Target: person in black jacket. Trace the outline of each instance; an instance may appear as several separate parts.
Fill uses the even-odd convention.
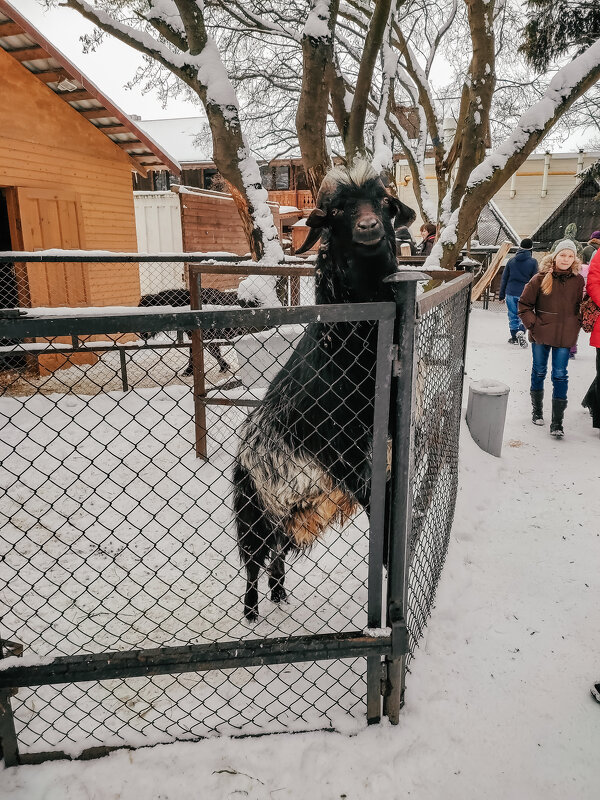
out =
[[[401,244],[407,244],[410,246],[410,255],[413,256],[417,254],[417,250],[415,242],[409,230],[406,226],[400,226],[395,229],[395,235],[398,254],[402,256],[401,249]]]
[[[437,231],[436,225],[429,223],[424,223],[419,230],[423,240],[417,245],[417,254],[427,256],[430,254],[436,239]]]
[[[532,255],[533,242],[528,237],[520,242],[520,247],[515,256],[508,261],[504,269],[499,294],[499,301],[506,300],[508,314],[510,335],[508,343],[514,345],[519,344],[522,348],[527,348],[527,341],[525,337],[525,328],[518,315],[518,302],[525,286],[538,271],[538,263]]]

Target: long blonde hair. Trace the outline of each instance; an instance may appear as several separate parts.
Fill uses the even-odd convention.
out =
[[[556,264],[554,254],[548,254],[541,260],[539,267],[539,273],[544,274],[544,277],[541,283],[541,290],[544,295],[549,295],[552,293],[553,283],[553,274]],[[578,274],[582,266],[582,262],[576,254],[575,258],[570,268],[573,274]]]

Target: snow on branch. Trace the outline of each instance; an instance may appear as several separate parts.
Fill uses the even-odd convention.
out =
[[[372,161],[374,169],[378,172],[393,166],[393,157],[388,119],[390,107],[391,93],[400,55],[391,46],[389,40],[391,27],[390,23],[393,13],[391,9],[383,39],[382,52],[383,59],[382,80],[382,93],[373,135],[374,139],[374,144]]]
[[[302,34],[303,37],[306,36],[316,41],[321,41],[329,44],[332,40],[332,32],[329,26],[329,21],[331,13],[331,0],[316,0],[308,15]]]
[[[222,107],[226,117],[231,118],[238,114],[239,106],[236,94],[227,73],[214,40],[208,36],[203,51],[194,57],[187,52],[178,52],[171,49],[145,31],[138,30],[117,20],[101,9],[90,5],[86,0],[61,0],[62,4],[74,9],[112,35],[158,61],[180,77],[193,78],[206,92],[206,101]]]
[[[153,59],[158,61],[172,71],[180,76],[187,64],[184,54],[170,49],[145,31],[139,30],[118,20],[100,8],[91,5],[84,0],[58,0],[59,4],[75,10],[98,27],[123,42]]]
[[[244,2],[237,2],[237,0],[221,0],[219,4],[237,21],[251,30],[256,30],[281,36],[295,41],[301,43],[301,35],[290,29],[289,25],[284,25],[257,14],[249,10]],[[329,0],[325,3],[329,6]]]
[[[185,28],[182,22],[179,10],[173,0],[150,0],[149,8],[140,15],[149,21],[160,21],[164,23],[179,35],[185,36]]]
[[[506,140],[489,155],[471,172],[467,184],[467,191],[471,191],[478,185],[491,180],[494,175],[505,168],[509,160],[525,150],[529,144],[531,150],[538,143],[567,108],[600,77],[600,39],[581,55],[559,70],[554,76],[541,99],[521,116],[516,126]]]
[[[400,141],[409,165],[413,179],[413,188],[418,201],[426,221],[435,222],[437,215],[437,209],[427,186],[423,159],[419,158],[415,152],[407,133],[400,124],[396,125],[390,119],[390,123],[395,134]]]

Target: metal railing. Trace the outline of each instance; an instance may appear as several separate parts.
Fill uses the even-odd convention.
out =
[[[403,698],[406,668],[429,614],[448,540],[455,500],[462,380],[470,275],[425,294],[417,303],[414,279],[396,285],[397,303],[214,310],[107,309],[104,313],[36,313],[0,320],[4,364],[0,366],[1,463],[0,472],[0,651],[0,737],[6,764],[33,762],[59,753],[100,754],[113,747],[201,737],[215,731],[229,734],[359,726],[384,714],[396,723]],[[371,415],[370,446],[354,469],[370,472],[370,515],[359,509],[342,526],[335,526],[304,556],[286,565],[290,603],[275,603],[262,596],[259,623],[247,623],[242,613],[243,581],[239,566],[232,502],[232,473],[244,420],[259,404],[273,377],[304,337],[305,353],[320,348],[324,325],[346,360],[356,340],[373,342],[372,370],[351,384],[366,389],[361,401]],[[164,379],[172,370],[136,364],[142,378],[136,380],[131,362],[127,390],[122,386],[120,347],[134,363],[152,337],[136,345],[139,331],[173,337],[192,331],[192,348],[234,329],[227,351],[237,382],[200,393],[195,381]],[[94,378],[98,363],[80,364],[86,344],[107,349],[101,360],[113,376]],[[47,377],[30,370],[33,349],[36,361],[60,357],[60,370],[47,361]],[[155,360],[163,363],[176,356],[175,348],[153,348]],[[199,427],[210,431],[203,459],[198,457]],[[73,371],[85,371],[87,384],[66,377]]]

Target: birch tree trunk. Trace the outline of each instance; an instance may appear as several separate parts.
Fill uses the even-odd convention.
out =
[[[465,184],[464,192],[446,227],[428,259],[427,265],[438,265],[444,269],[452,268],[464,244],[475,228],[480,212],[486,204],[526,160],[548,132],[575,101],[600,79],[600,40],[556,73],[542,98],[523,114],[515,128],[505,141],[472,170]]]
[[[332,0],[328,3],[324,3],[320,0],[313,0],[311,11],[303,31],[301,44],[303,60],[302,86],[296,116],[296,129],[306,178],[313,197],[316,201],[320,185],[331,164],[326,141],[326,128],[329,103],[329,90],[327,74],[334,60],[334,52],[333,39],[339,4],[339,0]]]
[[[214,162],[230,189],[246,235],[252,257],[257,260],[265,260],[275,263],[283,258],[283,253],[270,209],[267,203],[268,195],[262,184],[259,168],[249,149],[242,131],[237,97],[215,43],[207,34],[203,13],[203,6],[195,0],[172,0],[169,16],[165,16],[164,3],[150,0],[150,9],[145,17],[138,13],[172,48],[146,30],[139,30],[121,21],[118,14],[129,4],[116,0],[110,12],[82,0],[63,0],[63,4],[77,11],[105,32],[158,62],[183,81],[196,93],[205,108],[212,134]],[[129,12],[136,13],[135,4],[131,2]]]

